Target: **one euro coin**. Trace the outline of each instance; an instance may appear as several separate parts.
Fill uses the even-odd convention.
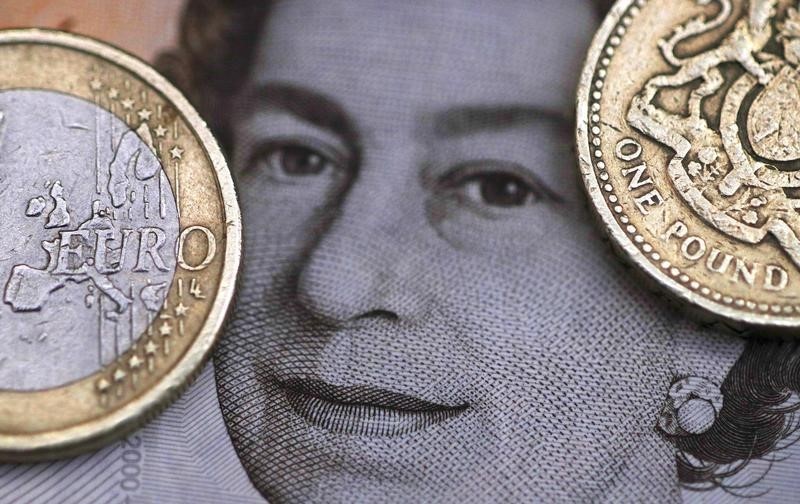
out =
[[[241,250],[241,220],[231,177],[219,147],[203,121],[179,92],[144,62],[100,42],[64,33],[36,30],[13,30],[0,33],[0,277],[0,460],[23,461],[61,457],[96,448],[135,430],[175,398],[199,370],[212,349],[233,298]]]

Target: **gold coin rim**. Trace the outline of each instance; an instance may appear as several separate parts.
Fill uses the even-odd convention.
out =
[[[88,37],[59,31],[34,28],[0,30],[0,44],[19,43],[53,45],[83,52],[107,61],[135,74],[170,101],[192,129],[203,147],[215,172],[224,210],[226,242],[221,279],[211,308],[202,329],[195,338],[194,343],[158,383],[123,406],[100,418],[63,429],[32,434],[5,434],[0,437],[0,460],[20,462],[47,460],[74,455],[98,448],[123,437],[145,424],[176,399],[202,369],[209,357],[232,306],[242,258],[242,232],[241,215],[232,176],[222,151],[205,122],[180,91],[145,62],[121,49]]]
[[[656,284],[660,291],[667,293],[689,309],[689,315],[704,322],[717,322],[738,332],[750,329],[794,329],[800,327],[800,317],[792,317],[770,313],[759,314],[741,310],[718,303],[695,292],[675,280],[658,268],[645,257],[613,214],[607,202],[596,174],[596,169],[589,137],[589,108],[595,75],[605,47],[625,14],[634,6],[642,6],[638,0],[617,0],[594,36],[583,66],[576,97],[576,140],[579,168],[584,187],[593,211],[600,219],[604,231],[615,244],[614,250],[625,261],[632,264]]]

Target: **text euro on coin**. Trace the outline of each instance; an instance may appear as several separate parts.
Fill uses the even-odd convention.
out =
[[[58,457],[94,448],[132,431],[172,400],[201,368],[215,341],[232,299],[241,251],[240,215],[230,174],[215,140],[191,106],[169,83],[141,61],[99,42],[62,33],[36,30],[14,30],[0,33],[0,204],[0,339],[0,459],[16,461]]]
[[[578,96],[578,144],[581,171],[591,201],[617,249],[667,291],[698,310],[707,319],[720,320],[736,328],[758,327],[793,328],[800,326],[800,130],[800,15],[797,0],[624,0],[617,3],[596,36],[584,69]]]

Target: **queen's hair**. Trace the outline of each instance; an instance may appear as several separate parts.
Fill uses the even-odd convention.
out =
[[[180,21],[178,46],[159,55],[154,66],[174,83],[189,99],[204,117],[224,148],[230,147],[230,130],[229,126],[231,101],[247,78],[259,36],[272,2],[268,0],[188,0]]]
[[[800,347],[795,341],[751,337],[740,357],[729,371],[721,387],[723,405],[710,429],[701,435],[670,437],[678,450],[677,461],[680,481],[688,486],[706,489],[721,487],[732,493],[748,494],[741,489],[757,481],[764,473],[739,483],[734,488],[724,480],[740,472],[751,460],[766,459],[769,463],[781,459],[781,451],[799,439],[797,433],[800,426],[798,391],[800,393]]]

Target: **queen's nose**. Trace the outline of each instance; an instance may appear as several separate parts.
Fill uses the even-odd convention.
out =
[[[400,156],[388,156],[394,166],[383,163],[380,170],[363,170],[359,178],[355,180],[335,214],[309,254],[300,274],[298,285],[298,299],[309,311],[318,317],[333,323],[340,324],[366,317],[379,316],[389,319],[415,320],[424,314],[429,297],[420,249],[417,245],[427,223],[424,217],[425,192],[418,184],[418,176],[411,176],[409,167],[396,166],[403,163]]]

